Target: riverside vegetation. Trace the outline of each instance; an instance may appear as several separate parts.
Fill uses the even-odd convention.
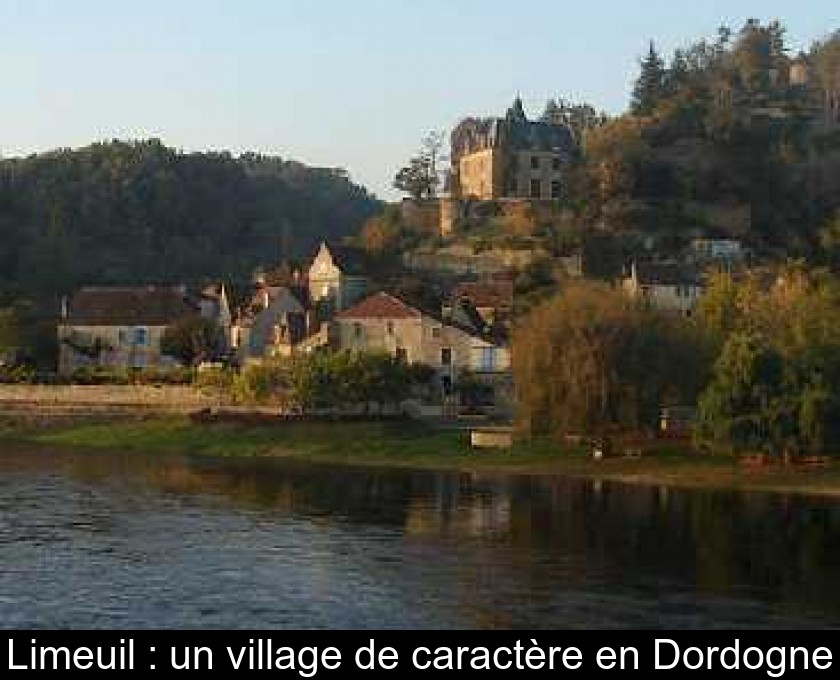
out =
[[[637,484],[764,491],[834,496],[840,494],[840,470],[833,466],[813,474],[795,468],[771,467],[746,471],[733,456],[702,456],[665,444],[639,460],[616,459],[598,462],[591,459],[583,447],[559,443],[543,437],[518,442],[511,451],[472,452],[465,431],[443,431],[413,421],[369,422],[295,422],[255,425],[219,424],[196,424],[183,417],[127,422],[57,422],[27,426],[13,423],[0,428],[0,440],[7,446],[33,452],[56,449],[85,453],[100,451],[120,455],[140,454],[236,458],[271,458],[294,464],[451,471],[470,474],[580,477]]]

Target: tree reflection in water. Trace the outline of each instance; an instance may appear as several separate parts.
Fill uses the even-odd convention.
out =
[[[263,541],[295,527],[304,544],[286,536],[272,549],[279,579],[309,573],[304,592],[289,595],[317,599],[311,588],[316,581],[334,599],[361,597],[359,602],[341,604],[349,613],[323,625],[384,626],[418,625],[487,627],[792,625],[840,621],[840,597],[836,589],[836,566],[840,561],[840,506],[832,499],[634,486],[559,478],[395,471],[309,466],[281,461],[80,454],[25,450],[1,452],[0,459],[0,558],[15,561],[15,506],[10,495],[21,485],[34,493],[42,489],[43,509],[34,504],[25,512],[44,513],[74,528],[67,541],[82,542],[79,532],[104,532],[119,540],[119,518],[126,513],[142,516],[162,502],[174,504],[170,519],[177,527],[179,502],[206,512],[209,534],[221,516],[248,517],[251,529],[237,532],[235,541],[248,541],[248,530]],[[241,568],[248,574],[250,560],[264,560],[261,545],[248,546]],[[74,492],[71,514],[61,480],[70,480],[90,493]],[[153,544],[122,546],[136,554],[154,550]],[[252,587],[273,587],[269,570]],[[243,625],[282,624],[282,621],[243,621]],[[363,592],[353,592],[353,580],[364,581]],[[335,589],[343,573],[349,582]],[[48,531],[37,540],[50,541]]]

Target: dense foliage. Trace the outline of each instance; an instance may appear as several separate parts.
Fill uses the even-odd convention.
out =
[[[218,358],[224,350],[224,337],[217,324],[205,318],[196,316],[184,319],[168,327],[161,338],[161,350],[163,354],[174,358],[188,366],[192,366],[204,361],[209,361]]]
[[[567,286],[563,293],[532,311],[520,321],[514,335],[513,367],[522,424],[532,434],[592,434],[617,429],[652,429],[656,427],[662,406],[672,404],[691,403],[704,384],[706,362],[702,339],[683,319],[640,307],[621,293],[599,284],[580,283]]]
[[[329,351],[297,355],[293,359],[261,364],[248,364],[233,378],[230,387],[233,397],[238,403],[271,404],[303,413],[324,412],[336,413],[361,410],[367,413],[374,404],[381,413],[387,406],[397,408],[410,397],[415,388],[428,386],[434,372],[422,365],[410,365],[384,353],[333,352]]]
[[[641,73],[634,89],[629,113],[590,130],[584,137],[584,158],[574,174],[568,194],[585,224],[599,224],[615,235],[641,232],[657,238],[657,250],[676,253],[689,239],[702,235],[740,238],[764,256],[794,255],[817,259],[822,255],[820,233],[840,209],[840,127],[827,124],[826,93],[840,89],[840,33],[831,36],[800,57],[790,54],[783,25],[750,20],[738,33],[724,28],[712,43],[704,40],[680,49],[668,60],[652,45],[641,63]]]
[[[698,317],[722,349],[714,369],[713,379],[700,400],[698,435],[702,442],[717,450],[762,451],[772,454],[823,453],[835,446],[840,436],[840,285],[832,275],[790,267],[771,282],[763,281],[757,274],[738,284],[725,276],[719,277],[713,284],[698,310]]]
[[[83,283],[194,282],[220,277],[233,278],[247,275],[258,265],[306,254],[323,238],[336,238],[355,233],[367,217],[377,211],[378,203],[341,170],[308,167],[296,162],[251,154],[235,157],[227,153],[182,153],[154,141],[99,143],[79,150],[61,150],[28,158],[0,160],[0,289],[35,294],[63,293]]]

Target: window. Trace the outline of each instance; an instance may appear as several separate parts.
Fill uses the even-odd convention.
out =
[[[486,347],[481,349],[480,365],[480,369],[484,371],[491,371],[495,370],[496,364],[496,348],[492,347]]]
[[[539,157],[535,156],[532,156],[531,161],[531,168],[535,170],[538,170],[540,166],[540,161]]]
[[[452,348],[442,348],[441,351],[441,366],[452,366]]]
[[[555,172],[559,172],[561,169],[561,161],[559,158],[556,158],[552,159],[552,170]]]
[[[143,347],[148,344],[148,330],[145,328],[139,327],[134,329],[133,345]]]
[[[551,199],[559,199],[561,196],[562,186],[560,181],[551,181]]]
[[[386,324],[386,331],[389,336],[393,336],[395,331],[394,327],[394,323],[392,321],[388,321]]]
[[[408,363],[408,351],[404,348],[398,347],[395,352],[395,356],[397,360],[403,363]]]
[[[439,327],[433,327],[431,332],[434,339],[438,339],[441,337],[442,329]]]
[[[542,192],[541,181],[537,179],[531,181],[531,198],[536,199],[541,198]]]
[[[363,333],[363,328],[361,323],[356,322],[355,324],[354,322],[354,334],[355,338],[359,339],[362,337]]]
[[[129,344],[129,332],[125,329],[120,329],[118,332],[118,344],[122,346]]]

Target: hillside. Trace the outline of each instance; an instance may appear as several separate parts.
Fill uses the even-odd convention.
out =
[[[34,295],[59,293],[84,283],[193,282],[215,277],[247,276],[255,266],[306,254],[322,238],[338,238],[355,233],[366,218],[380,209],[377,201],[340,170],[308,167],[297,162],[251,154],[235,157],[227,153],[183,153],[153,141],[99,143],[77,150],[60,150],[30,157],[0,160],[0,290]]]
[[[751,19],[738,33],[723,29],[714,44],[703,40],[678,50],[666,61],[652,46],[642,65],[628,113],[590,132],[585,138],[585,158],[576,175],[570,196],[588,221],[606,226],[615,232],[640,232],[661,237],[664,249],[674,248],[699,235],[739,238],[764,255],[819,257],[820,233],[840,209],[840,126],[835,103],[840,89],[840,34],[835,34],[798,56],[790,55],[784,27],[775,22],[765,25]]]

